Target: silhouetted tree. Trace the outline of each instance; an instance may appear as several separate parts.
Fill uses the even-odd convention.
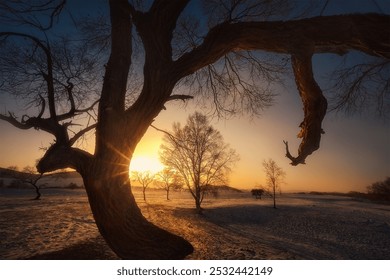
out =
[[[186,125],[183,128],[178,122],[173,124],[172,132],[166,132],[163,138],[163,143],[160,148],[160,159],[163,164],[179,173],[194,199],[197,211],[200,213],[202,209],[201,206],[205,194],[213,185],[225,182],[233,164],[238,160],[237,152],[224,143],[222,135],[210,125],[209,121],[205,115],[196,112],[188,117]]]
[[[172,189],[177,190],[181,188],[183,183],[181,177],[172,169],[168,168],[164,168],[164,169],[156,174],[156,177],[158,181],[157,183],[166,191],[166,199],[169,200],[169,196],[171,188]]]
[[[141,184],[142,188],[143,196],[144,201],[146,201],[146,190],[150,185],[150,184],[154,182],[155,175],[153,174],[149,171],[133,171],[132,174],[133,179]]]
[[[19,171],[19,167],[15,165],[10,165],[12,166],[8,166],[7,169],[13,171]]]
[[[277,189],[280,193],[281,191],[281,183],[285,176],[285,173],[281,167],[279,167],[273,159],[263,160],[263,167],[266,177],[267,185],[270,189],[273,197],[273,203],[275,209],[276,207],[276,193]]]
[[[253,196],[257,199],[261,199],[262,195],[266,192],[265,191],[264,189],[252,189],[251,192],[252,196]]]
[[[22,171],[17,171],[20,169],[16,166],[8,166],[10,167],[6,168],[12,172],[9,172],[9,176],[15,179],[11,183],[8,187],[17,188],[26,188],[30,186],[34,188],[36,195],[34,199],[35,200],[39,200],[41,196],[40,187],[41,189],[42,184],[38,184],[38,181],[42,178],[43,174],[41,174],[37,173],[35,168],[30,166],[27,166],[22,169]]]
[[[54,139],[37,166],[39,174],[63,168],[74,168],[82,175],[97,226],[110,247],[122,258],[180,258],[192,252],[192,246],[182,238],[167,232],[146,221],[134,200],[129,181],[129,165],[137,144],[168,101],[188,99],[195,95],[204,100],[212,100],[219,115],[246,111],[256,114],[262,108],[271,104],[273,95],[268,85],[282,80],[281,72],[285,72],[290,61],[304,109],[304,119],[301,125],[301,143],[296,157],[291,155],[286,141],[286,153],[294,165],[303,163],[306,157],[319,148],[322,131],[321,124],[327,110],[327,101],[315,80],[312,68],[312,58],[314,54],[332,53],[342,55],[355,50],[375,59],[373,68],[355,67],[356,73],[360,74],[351,85],[354,92],[368,82],[382,104],[387,97],[371,85],[388,86],[387,68],[390,56],[389,46],[388,15],[372,14],[321,16],[307,15],[299,11],[307,8],[306,2],[282,0],[264,1],[202,1],[205,7],[195,9],[188,0],[165,0],[145,1],[107,0],[109,15],[103,14],[94,17],[95,2],[91,2],[90,17],[80,22],[70,9],[62,13],[66,0],[21,1],[0,1],[0,90],[25,101],[31,107],[18,115],[11,110],[0,113],[0,118],[21,129],[38,129],[53,135]],[[95,138],[95,151],[91,153],[77,146],[83,135],[90,132]],[[348,101],[355,96],[347,92],[345,97]],[[144,67],[135,67],[136,62],[142,63]],[[321,5],[317,5],[316,12],[320,14]],[[187,87],[190,94],[182,94]]]
[[[390,200],[390,177],[388,177],[383,181],[376,182],[367,187],[368,194],[370,194],[382,199],[389,200]]]
[[[33,186],[35,190],[36,194],[36,198],[35,196],[34,200],[39,200],[41,196],[41,192],[40,191],[41,185],[38,185],[38,181],[42,178],[43,174],[40,174],[36,173],[36,169],[35,168],[30,166],[27,166],[23,168],[23,178],[21,178],[21,181],[25,183],[27,183]]]

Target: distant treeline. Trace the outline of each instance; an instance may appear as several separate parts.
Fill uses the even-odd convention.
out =
[[[1,168],[0,166],[0,178],[11,178],[22,179],[26,177],[31,175],[31,174],[21,171],[5,168]],[[81,178],[81,177],[77,172],[73,171],[61,171],[63,172],[59,172],[44,174],[44,176],[42,177],[63,179],[66,178]]]
[[[2,179],[0,179],[0,188],[20,189],[31,189],[31,184],[22,181],[18,179],[14,179],[8,183],[6,182]],[[79,185],[73,182],[70,182],[69,184],[62,186],[58,186],[42,184],[39,189],[54,189],[58,188],[65,189],[77,189],[84,188],[84,186],[83,185]]]
[[[383,201],[390,202],[390,177],[388,177],[383,181],[376,182],[371,185],[367,187],[367,193],[352,191],[347,193],[335,192],[318,192],[316,191],[308,192],[308,194],[317,195],[331,195],[344,196],[356,198],[361,199],[366,199],[374,201]]]
[[[11,169],[9,168],[0,168],[0,188],[28,189],[31,189],[34,179],[38,178],[40,174],[33,172],[20,171],[16,168]],[[80,185],[74,182],[70,182],[65,185],[57,186],[57,181],[61,183],[61,180],[77,179],[81,178],[79,174],[75,172],[64,171],[62,172],[58,172],[46,174],[35,182],[37,188],[65,188],[72,189],[83,188],[83,185]]]

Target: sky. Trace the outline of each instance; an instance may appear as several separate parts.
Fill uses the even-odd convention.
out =
[[[307,158],[305,165],[291,166],[285,155],[283,140],[288,140],[292,154],[296,155],[300,140],[296,138],[303,115],[302,106],[294,82],[287,79],[285,88],[277,86],[273,89],[278,95],[275,105],[265,110],[261,117],[239,116],[227,119],[212,118],[212,125],[221,132],[225,140],[240,156],[240,161],[236,164],[230,177],[229,184],[234,187],[249,189],[265,183],[265,179],[262,165],[262,161],[272,158],[287,173],[282,187],[282,191],[336,191],[340,192],[357,191],[366,191],[366,187],[374,182],[383,180],[390,175],[390,124],[370,113],[347,116],[343,114],[329,113],[325,118],[323,125],[325,133],[322,137],[320,149]],[[44,132],[35,130],[23,131],[13,127],[4,121],[0,121],[0,167],[16,165],[20,168],[33,164],[44,152],[41,148],[52,142],[52,137]],[[133,157],[132,169],[144,170],[149,167],[153,172],[162,167],[158,160],[158,151],[161,143],[162,133],[150,128],[138,146]],[[173,122],[185,123],[188,115],[195,111],[206,112],[197,106],[195,101],[189,101],[184,107],[181,101],[168,103],[167,109],[161,112],[153,124],[161,129],[170,130]],[[332,69],[332,56],[319,58],[316,62],[315,74],[321,86],[326,87],[322,78],[322,65]],[[378,4],[380,9],[388,11],[390,5],[383,1],[361,1],[352,1],[358,11],[365,5],[370,5],[374,12]],[[329,1],[329,5],[325,11],[330,13],[334,8],[344,12],[351,8],[350,1]],[[3,114],[14,100],[5,99],[0,95],[0,110]],[[84,148],[93,153],[93,145],[84,142]]]

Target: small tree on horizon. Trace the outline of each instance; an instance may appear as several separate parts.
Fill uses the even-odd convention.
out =
[[[11,176],[11,177],[15,179],[11,184],[10,186],[15,187],[23,187],[29,185],[33,186],[35,190],[36,196],[32,199],[35,200],[39,200],[41,196],[40,188],[45,184],[38,184],[38,181],[42,178],[43,174],[37,173],[36,169],[34,167],[30,166],[25,166],[20,172],[18,166],[14,165],[16,166],[10,166],[6,168],[12,171]]]
[[[183,127],[178,123],[174,123],[172,133],[166,132],[163,138],[163,143],[160,148],[160,160],[167,167],[177,171],[181,176],[185,184],[189,190],[195,201],[196,210],[200,213],[202,212],[201,204],[204,198],[205,193],[211,185],[225,183],[233,165],[239,158],[234,149],[230,148],[228,144],[224,143],[221,133],[212,127],[207,117],[199,112],[196,112],[188,117],[186,125]]]
[[[38,185],[38,181],[42,178],[43,174],[41,173],[42,174],[37,173],[35,168],[30,166],[25,166],[22,171],[25,174],[21,175],[24,177],[20,179],[23,183],[27,183],[33,186],[35,190],[36,194],[34,200],[39,200],[41,196],[41,192],[40,191],[41,185]]]
[[[157,179],[159,184],[166,192],[166,199],[169,200],[170,189],[177,189],[181,188],[183,183],[179,175],[175,170],[168,168],[164,168],[164,169],[156,174]]]
[[[153,174],[149,171],[134,171],[133,170],[132,175],[133,180],[137,181],[141,184],[142,188],[143,196],[144,201],[146,201],[146,190],[154,180],[155,175]]]
[[[266,179],[268,188],[270,188],[270,192],[272,192],[273,200],[274,204],[273,206],[276,210],[276,193],[277,189],[281,194],[281,185],[286,174],[282,168],[278,166],[274,160],[273,159],[263,160],[263,168],[266,175]]]
[[[16,165],[13,165],[9,166],[5,169],[8,169],[12,171],[19,171],[19,167]]]

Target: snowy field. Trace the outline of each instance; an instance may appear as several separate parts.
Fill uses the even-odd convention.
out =
[[[390,205],[377,204],[341,196],[298,194],[285,194],[277,199],[277,209],[273,209],[272,199],[255,200],[248,192],[237,193],[229,191],[222,193],[216,198],[208,198],[202,203],[205,210],[203,215],[195,214],[194,203],[188,192],[174,192],[170,194],[171,199],[167,202],[164,190],[147,189],[147,202],[143,201],[141,191],[136,189],[134,193],[144,216],[157,225],[182,236],[193,244],[195,251],[187,259],[390,259]],[[30,200],[34,197],[34,190],[0,189],[0,259],[113,259],[117,258],[100,236],[95,224],[83,189],[70,190],[64,189],[43,189],[41,201]]]

